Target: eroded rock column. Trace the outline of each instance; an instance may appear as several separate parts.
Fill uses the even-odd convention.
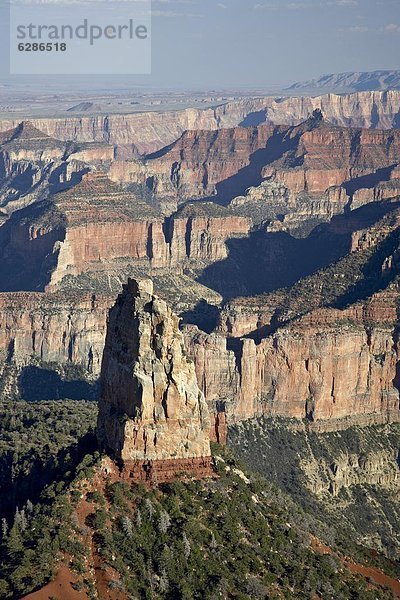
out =
[[[155,479],[165,481],[182,472],[188,472],[197,476],[211,474],[210,443],[209,439],[210,423],[208,409],[203,395],[198,386],[194,365],[185,353],[182,334],[179,329],[179,319],[164,301],[153,295],[153,286],[150,280],[137,281],[130,279],[110,312],[101,375],[102,384],[98,423],[99,444],[117,460],[123,463],[125,475],[136,480]]]

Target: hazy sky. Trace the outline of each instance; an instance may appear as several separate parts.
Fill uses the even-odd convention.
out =
[[[142,76],[132,80],[145,85],[160,87],[225,88],[233,87],[266,88],[311,78],[325,73],[351,71],[400,68],[400,0],[196,0],[153,0],[153,63],[151,76]]]
[[[302,1],[268,0],[167,0],[153,3],[154,77],[161,80],[166,72],[174,82],[198,85],[240,85],[259,86],[305,79],[327,73],[357,70],[394,69],[400,68],[400,0],[306,0]]]

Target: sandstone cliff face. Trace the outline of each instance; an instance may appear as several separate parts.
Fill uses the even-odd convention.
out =
[[[254,226],[253,218],[246,215],[246,202],[286,203],[287,216],[265,227],[279,232],[290,219],[333,214],[351,206],[351,198],[365,204],[369,192],[377,202],[388,185],[394,192],[399,181],[400,139],[396,132],[348,130],[325,124],[317,114],[299,127],[272,127],[268,125],[211,132],[189,132],[168,148],[134,165],[155,166],[152,177],[159,177],[165,193],[192,194],[220,192],[219,184],[231,181],[237,190],[237,175],[252,178],[263,174],[268,178],[228,207],[209,202],[198,202],[182,207],[168,217],[154,204],[145,203],[137,194],[111,181],[103,170],[82,175],[80,183],[17,212],[0,229],[0,279],[4,290],[47,290],[43,296],[27,296],[28,310],[23,311],[16,295],[4,295],[0,313],[2,324],[0,349],[19,365],[25,365],[32,354],[46,362],[79,363],[96,376],[105,335],[105,315],[111,301],[106,296],[94,306],[83,293],[70,301],[56,294],[59,287],[80,286],[104,277],[95,289],[112,291],[110,277],[122,281],[122,263],[133,272],[151,272],[155,276],[180,276],[230,258],[226,240],[249,236]],[[186,346],[195,363],[199,384],[214,415],[213,437],[224,439],[227,423],[260,415],[281,415],[327,423],[352,416],[363,419],[395,419],[399,409],[398,378],[397,304],[398,290],[386,291],[368,301],[353,305],[341,311],[330,308],[310,310],[319,304],[311,297],[310,305],[297,311],[295,306],[277,312],[278,296],[263,303],[262,297],[243,303],[238,302],[224,308],[218,330],[209,335],[189,326],[185,331]],[[15,152],[33,153],[30,159],[45,160],[40,152],[68,147],[72,161],[64,161],[58,181],[70,181],[83,159],[106,163],[109,149],[99,145],[74,147],[52,140],[28,125],[0,139],[10,156]],[[399,216],[394,211],[385,223],[362,225],[352,210],[343,223],[330,226],[345,229],[352,252],[369,252],[398,230]],[[400,262],[399,250],[394,245],[377,266],[376,277],[392,278]],[[266,245],[267,260],[278,262],[281,255]],[[319,298],[320,290],[314,281],[312,294]],[[3,160],[4,174],[11,161]],[[26,160],[17,155],[15,166]],[[295,321],[296,314],[309,313]],[[78,281],[65,276],[81,276]]]
[[[275,160],[266,162],[262,170],[263,181],[260,186],[250,189],[245,196],[232,200],[232,205],[251,206],[252,202],[262,200],[267,202],[280,197],[286,203],[289,210],[283,221],[289,227],[294,223],[316,217],[328,219],[334,215],[343,212],[346,207],[354,209],[368,203],[396,197],[399,188],[398,167],[400,159],[400,137],[397,131],[392,132],[334,127],[325,121],[318,114],[297,127],[276,131],[270,143],[280,135],[280,156]]]
[[[197,205],[190,206],[176,213],[169,222],[169,231],[168,235],[170,248],[171,264],[177,265],[182,264],[186,261],[202,261],[206,263],[214,262],[225,259],[228,255],[227,240],[237,237],[244,237],[249,234],[252,224],[252,219],[235,215],[210,203],[202,203]]]
[[[354,209],[368,203],[393,198],[399,189],[400,137],[397,131],[391,132],[337,127],[323,120],[321,113],[317,112],[299,126],[273,126],[264,124],[257,127],[227,129],[216,132],[202,131],[187,132],[177,141],[164,149],[141,160],[112,163],[109,176],[116,182],[143,186],[159,200],[167,213],[172,213],[181,202],[189,199],[212,197],[218,202],[229,206],[234,210],[253,212],[255,206],[273,209],[277,207],[286,214],[283,221],[288,228],[296,227],[296,223],[318,218],[326,220],[348,208]]]
[[[182,336],[178,326],[179,321],[165,302],[153,295],[152,283],[148,280],[140,281],[130,280],[110,313],[101,374],[102,391],[99,407],[98,436],[101,444],[117,458],[123,461],[128,469],[131,462],[133,476],[140,473],[144,476],[148,462],[163,475],[163,460],[168,471],[200,468],[206,470],[210,460],[210,446],[209,441],[210,421],[204,397],[197,384],[194,365],[185,355]]]
[[[0,229],[0,252],[1,256],[0,271],[1,276],[0,281],[1,291],[30,291],[43,290],[49,278],[49,271],[55,267],[51,259],[54,249],[65,236],[65,224],[62,215],[57,211],[48,208],[45,202],[40,202],[15,213]]]
[[[60,140],[72,140],[80,142],[105,142],[115,145],[120,156],[127,157],[156,151],[175,141],[187,130],[200,129],[216,130],[222,127],[232,127],[238,125],[248,114],[262,109],[268,99],[261,98],[234,101],[211,109],[194,109],[190,108],[180,111],[138,113],[134,114],[83,117],[47,118],[33,119],[32,124],[45,133]],[[0,123],[0,132],[18,126],[17,122],[3,119]]]
[[[154,264],[168,265],[168,248],[162,232],[163,218],[160,213],[136,199],[132,194],[122,192],[99,171],[84,176],[81,182],[70,190],[53,195],[47,200],[33,205],[13,215],[12,219],[0,229],[0,248],[3,264],[2,289],[11,291],[26,290],[54,290],[66,275],[78,275],[90,269],[93,263],[101,264],[118,258],[151,259]]]
[[[398,354],[399,350],[395,329],[397,321],[396,303],[397,293],[379,296],[373,304],[354,306],[344,311],[329,309],[315,311],[256,343],[252,338],[228,339],[215,333],[208,337],[189,327],[185,332],[186,345],[195,362],[198,378],[210,407],[223,401],[229,423],[263,415],[277,415],[319,421],[342,419],[348,417],[365,417],[388,419],[399,419],[399,392],[397,385]],[[218,385],[221,372],[223,385]]]
[[[146,185],[159,198],[170,198],[172,202],[182,198],[204,197],[214,195],[217,184],[230,178],[249,165],[251,155],[258,150],[265,147],[268,139],[273,134],[274,128],[269,125],[263,125],[257,128],[246,128],[240,127],[212,132],[203,130],[187,131],[174,143],[157,153],[147,156],[144,161],[116,162],[111,166],[110,176],[114,181]]]
[[[16,294],[0,294],[0,355],[20,368],[29,364],[32,358],[48,363],[55,363],[63,365],[78,365],[94,376],[99,376],[104,345],[107,312],[112,303],[112,298],[100,295],[66,294],[14,293]]]
[[[353,127],[387,129],[393,129],[398,121],[399,109],[399,91],[376,92],[361,92],[343,95],[329,94],[313,97],[301,97],[287,98],[275,102],[268,106],[266,112],[267,120],[276,124],[297,124],[307,119],[316,109],[320,109],[328,121],[333,124],[345,127]]]
[[[326,424],[350,417],[364,423],[399,419],[398,367],[399,357],[398,339],[395,331],[397,294],[391,298],[385,294],[373,304],[355,306],[345,311],[322,309],[305,316],[297,322],[256,343],[251,339],[228,339],[219,333],[205,334],[192,325],[184,328],[185,346],[195,365],[199,385],[214,416],[213,438],[224,439],[224,425],[262,415],[274,415],[309,419]],[[45,362],[80,365],[95,376],[99,373],[106,328],[106,315],[113,298],[105,296],[77,296],[69,299],[58,294],[2,294],[0,298],[0,352],[19,367],[28,365],[33,355]]]
[[[296,125],[307,119],[315,109],[321,109],[327,120],[336,125],[368,128],[389,129],[398,126],[400,91],[362,92],[345,95],[328,94],[315,97],[297,97],[279,98],[269,97],[232,101],[217,107],[203,110],[199,109],[188,109],[181,111],[140,113],[127,115],[94,116],[88,117],[46,118],[31,120],[34,126],[49,135],[61,140],[73,140],[81,142],[105,142],[115,145],[120,156],[124,157],[154,152],[177,140],[185,131],[197,129],[213,130],[238,126],[242,122],[252,125],[265,121],[279,125]],[[17,121],[1,120],[0,131],[11,129],[18,125]]]
[[[78,144],[64,142],[51,138],[37,129],[29,122],[22,122],[14,129],[5,132],[0,135],[0,204],[2,212],[7,216],[20,209],[34,202],[45,198],[52,192],[69,187],[78,181],[89,169],[89,164],[94,168],[107,166],[113,159],[114,154],[113,147],[105,144]]]
[[[94,378],[99,378],[101,369],[101,363],[105,342],[108,312],[115,302],[115,294],[88,293],[63,289],[62,291],[39,293],[30,292],[0,293],[0,362],[6,361],[20,370],[29,365],[33,358],[34,365],[40,362],[48,364],[53,363],[62,366],[79,366]],[[200,286],[190,293],[195,297],[189,299],[180,297],[179,304],[182,310],[188,310],[191,306],[196,304],[202,290]],[[178,283],[181,288],[190,286],[190,280]]]
[[[252,224],[251,219],[234,215],[229,211],[206,202],[180,211],[167,220],[160,211],[138,199],[133,193],[123,191],[102,172],[93,172],[83,176],[82,181],[71,189],[52,196],[45,202],[38,203],[17,213],[0,231],[0,253],[3,261],[1,286],[4,291],[16,291],[25,289],[55,291],[65,277],[78,275],[98,269],[111,268],[112,262],[122,259],[151,268],[166,269],[181,272],[187,262],[200,261],[206,264],[226,258],[228,253],[226,241],[233,237],[247,236]]]

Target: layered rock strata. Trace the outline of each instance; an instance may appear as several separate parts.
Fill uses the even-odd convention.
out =
[[[264,415],[275,415],[315,421],[333,421],[350,417],[372,422],[383,422],[400,419],[400,410],[398,382],[399,354],[397,331],[397,316],[398,288],[377,295],[368,302],[351,306],[346,310],[323,309],[312,312],[256,342],[250,338],[227,338],[217,333],[206,334],[191,326],[185,330],[185,340],[190,355],[194,358],[198,379],[210,407],[214,406],[225,413],[229,423]]]
[[[255,206],[277,207],[286,214],[283,222],[290,230],[297,222],[318,218],[326,220],[348,208],[355,209],[368,203],[394,198],[399,192],[400,137],[397,131],[378,131],[366,129],[352,129],[335,126],[323,119],[322,113],[317,110],[308,120],[297,126],[275,126],[264,124],[255,127],[227,129],[215,132],[205,131],[192,131],[184,133],[180,139],[160,151],[140,160],[113,162],[110,171],[110,178],[118,183],[133,184],[144,188],[162,203],[165,213],[173,212],[181,202],[196,198],[208,198],[220,204],[228,205],[239,214],[253,214]]]
[[[262,418],[248,421],[230,428],[229,443],[250,466],[287,491],[307,510],[312,505],[325,514],[326,522],[339,524],[358,541],[382,552],[394,560],[398,559],[400,551],[400,538],[398,529],[399,511],[398,503],[400,480],[400,471],[398,457],[400,438],[400,424],[375,425],[364,427],[346,424],[346,428],[338,429],[327,432],[317,431],[309,424],[274,418]]]
[[[2,259],[0,288],[4,291],[18,291],[22,289],[55,291],[65,278],[100,269],[111,271],[114,263],[123,260],[142,265],[148,269],[170,269],[176,272],[182,272],[187,261],[201,261],[206,264],[226,258],[228,254],[226,241],[233,237],[247,236],[251,227],[251,219],[234,215],[228,210],[210,203],[196,205],[178,212],[170,219],[165,218],[157,208],[143,202],[133,193],[122,190],[102,172],[92,172],[83,176],[82,181],[68,191],[58,193],[43,201],[17,212],[0,230],[0,255]]]
[[[398,128],[399,120],[399,103],[400,91],[377,92],[361,92],[345,95],[329,94],[313,97],[304,96],[281,98],[267,97],[244,99],[228,102],[214,108],[202,109],[188,109],[180,111],[138,113],[126,115],[111,115],[57,118],[41,118],[32,120],[33,125],[48,135],[61,140],[72,140],[80,142],[105,142],[115,145],[120,156],[125,156],[155,152],[179,138],[184,131],[196,129],[216,130],[222,128],[234,127],[240,124],[249,125],[256,125],[265,121],[273,124],[297,125],[309,117],[315,109],[320,109],[331,123],[345,127],[356,127],[386,129]],[[0,130],[4,131],[17,126],[18,122],[11,120],[0,120]]]
[[[102,170],[82,176],[80,183],[17,212],[0,228],[1,284],[7,290],[46,289],[48,294],[5,294],[0,297],[0,348],[5,359],[23,368],[33,356],[44,362],[80,364],[94,376],[98,374],[105,333],[105,319],[113,291],[132,272],[177,278],[173,293],[183,314],[197,308],[182,303],[183,287],[199,275],[202,282],[224,293],[240,267],[252,269],[251,259],[240,262],[242,251],[253,244],[255,234],[266,237],[275,229],[283,247],[274,253],[276,246],[260,245],[252,255],[255,272],[263,264],[264,254],[274,267],[288,251],[287,234],[279,235],[280,219],[256,232],[249,207],[254,202],[286,202],[287,219],[294,218],[303,198],[305,216],[329,214],[370,201],[384,200],[381,191],[390,188],[395,195],[399,179],[400,143],[399,133],[334,127],[326,123],[318,113],[298,127],[253,127],[184,134],[175,144],[137,164],[143,166],[166,164],[168,168],[152,174],[182,194],[215,193],[219,202],[220,184],[228,181],[236,191],[238,178],[266,177],[261,184],[227,208],[211,201],[190,203],[167,218],[156,204],[145,202],[134,187],[124,188],[109,179]],[[354,417],[366,423],[396,419],[399,411],[398,376],[397,286],[387,286],[399,271],[399,249],[393,236],[398,229],[399,217],[390,203],[390,217],[378,223],[370,216],[359,222],[361,211],[351,211],[331,222],[330,229],[346,236],[347,249],[356,255],[369,253],[376,282],[373,292],[363,292],[364,301],[352,302],[343,310],[325,307],[320,283],[314,280],[296,290],[277,291],[275,296],[232,301],[222,312],[218,329],[209,335],[193,326],[185,328],[185,344],[195,363],[199,383],[213,416],[212,438],[223,442],[228,424],[260,415],[282,415],[326,424]],[[0,142],[4,151],[17,166],[27,159],[40,162],[63,160],[64,154],[86,158],[78,152],[88,150],[91,159],[106,162],[110,147],[79,148],[50,139],[27,123],[4,135]],[[355,260],[346,270],[332,271],[332,278],[343,292],[358,285],[363,272]],[[223,268],[206,280],[201,277],[212,263],[233,264],[235,269]],[[64,296],[56,290],[91,289],[107,294]],[[280,299],[287,294],[302,297],[286,306]],[[210,310],[215,321],[217,307],[202,306],[199,311]],[[212,292],[202,287],[204,305]],[[169,176],[172,162],[175,177]],[[389,240],[386,250],[378,249]],[[343,280],[351,280],[345,290]]]
[[[235,175],[250,164],[250,158],[256,151],[266,147],[268,139],[273,135],[274,129],[271,125],[262,125],[258,127],[225,129],[218,131],[195,130],[186,132],[174,143],[156,153],[147,156],[144,161],[140,160],[123,162],[119,161],[114,162],[110,171],[111,179],[120,182],[147,185],[158,198],[191,198],[209,196],[215,193],[217,184]]]
[[[379,293],[369,302],[352,306],[345,310],[323,308],[311,313],[257,342],[248,338],[227,338],[225,334],[201,332],[194,326],[184,327],[185,346],[195,365],[198,382],[213,416],[211,428],[213,440],[221,441],[225,439],[227,424],[262,415],[284,416],[300,419],[307,418],[326,430],[332,424],[334,429],[340,428],[340,420],[354,419],[365,424],[399,419],[399,354],[396,311],[398,291]],[[111,297],[99,296],[63,297],[59,294],[2,294],[0,298],[0,347],[2,358],[22,368],[30,363],[33,356],[46,363],[79,365],[94,376],[98,374],[104,343],[107,311],[112,302]]]
[[[15,128],[0,134],[0,209],[4,216],[4,220],[14,212],[34,202],[47,197],[50,193],[75,185],[90,168],[107,168],[115,156],[113,147],[103,143],[77,143],[61,141],[50,137],[37,129],[29,122],[22,122]]]
[[[99,376],[105,336],[107,312],[113,301],[110,296],[67,292],[53,294],[25,293],[0,294],[0,356],[21,369],[30,364],[32,360],[51,364],[80,366],[91,375]]]
[[[101,396],[99,405],[98,436],[101,445],[124,464],[124,472],[137,481],[155,478],[164,480],[182,471],[203,476],[210,473],[210,444],[209,440],[210,422],[207,406],[197,383],[194,365],[185,353],[182,335],[179,330],[179,320],[164,301],[153,295],[153,286],[150,280],[136,281],[130,279],[110,312],[101,375]]]

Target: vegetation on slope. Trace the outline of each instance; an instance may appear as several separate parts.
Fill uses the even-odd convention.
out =
[[[253,469],[260,473],[290,495],[297,505],[321,519],[332,524],[333,541],[341,545],[347,552],[364,560],[369,556],[359,547],[355,547],[354,542],[375,548],[395,559],[400,559],[400,541],[399,532],[400,512],[398,502],[398,470],[397,459],[400,442],[400,424],[363,427],[352,427],[343,431],[319,433],[306,428],[300,429],[298,422],[292,427],[289,421],[284,419],[261,418],[245,422],[230,428],[229,441],[236,453]],[[400,566],[393,566],[393,573],[400,577]]]
[[[55,579],[61,560],[70,570],[74,587],[93,599],[98,591],[98,573],[108,573],[107,587],[131,599],[252,598],[303,598],[346,599],[392,598],[390,593],[350,573],[340,558],[343,552],[367,563],[389,567],[353,543],[356,527],[352,523],[345,536],[340,530],[339,516],[336,520],[314,502],[303,502],[303,497],[311,498],[297,464],[286,464],[284,456],[304,449],[295,434],[277,427],[275,439],[276,454],[271,453],[271,446],[255,446],[253,438],[248,438],[258,455],[269,456],[261,462],[270,465],[295,487],[286,486],[296,501],[260,476],[247,472],[227,449],[215,447],[214,452],[218,477],[202,481],[179,481],[146,489],[142,486],[129,486],[116,475],[105,476],[101,458],[95,449],[94,429],[97,408],[94,403],[66,401],[62,402],[10,402],[1,404],[0,465],[2,495],[0,549],[0,598],[19,598]],[[360,441],[354,432],[328,435],[331,446],[357,451]],[[316,538],[329,545],[336,553],[324,555],[311,549],[311,541]],[[312,447],[328,460],[330,446],[313,434]],[[283,483],[272,472],[264,469],[268,479]],[[361,494],[358,505],[353,506],[355,516],[365,499]]]
[[[216,465],[218,477],[201,481],[178,481],[146,489],[142,486],[131,486],[115,477],[105,475],[99,455],[88,455],[75,472],[73,482],[61,481],[46,488],[36,505],[28,504],[23,511],[18,511],[10,529],[3,523],[1,554],[0,594],[2,598],[15,598],[43,585],[54,577],[61,556],[76,574],[74,588],[85,592],[88,598],[95,598],[99,571],[114,573],[108,585],[110,591],[117,590],[127,599],[193,599],[235,598],[243,600],[258,598],[295,599],[322,597],[326,600],[371,599],[390,599],[391,593],[375,586],[368,586],[365,580],[350,573],[336,555],[324,555],[311,549],[311,541],[316,528],[323,534],[326,527],[298,509],[288,497],[261,478],[242,471],[234,457],[226,450],[216,448]]]
[[[0,517],[9,517],[15,513],[17,507],[21,508],[28,500],[34,503],[46,485],[65,478],[65,473],[74,468],[80,461],[86,452],[94,448],[95,443],[94,434],[97,412],[97,403],[65,400],[61,402],[51,401],[30,403],[21,401],[0,403]]]

